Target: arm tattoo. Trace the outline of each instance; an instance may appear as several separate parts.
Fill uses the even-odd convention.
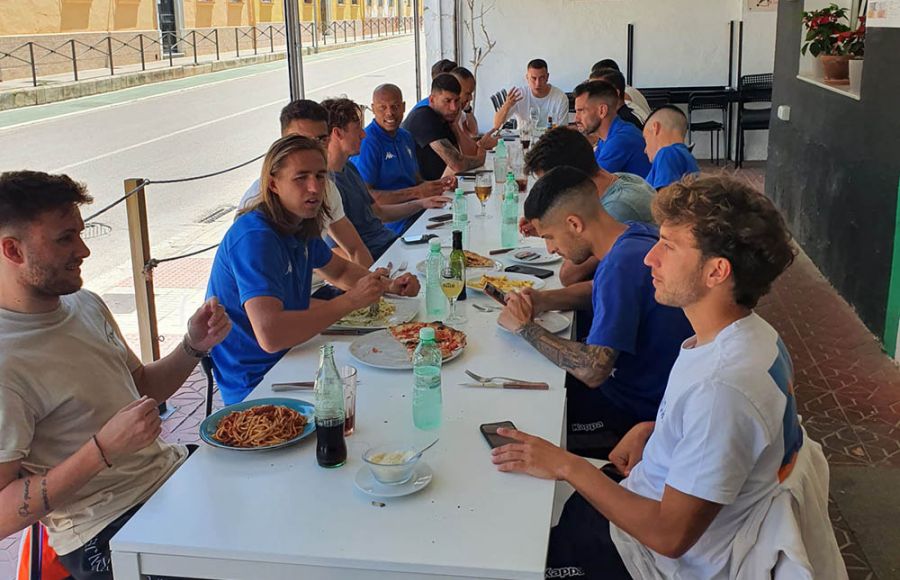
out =
[[[436,152],[448,165],[454,165],[459,166],[466,170],[472,169],[481,165],[476,158],[463,155],[457,147],[448,139],[444,138],[431,144]]]
[[[530,344],[557,366],[567,371],[590,386],[597,386],[608,378],[613,369],[617,354],[616,350],[608,347],[588,345],[558,337],[532,321],[522,327],[519,334]]]
[[[18,515],[22,518],[29,518],[32,514],[29,508],[30,506],[30,487],[31,481],[29,477],[25,477],[23,481],[24,490],[23,493],[23,502],[18,509]]]
[[[41,492],[44,510],[48,513],[52,511],[49,500],[49,496],[47,486],[47,478],[43,477],[40,482]]]

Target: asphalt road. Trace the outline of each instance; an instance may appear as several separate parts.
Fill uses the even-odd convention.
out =
[[[173,179],[211,173],[242,163],[264,152],[279,134],[278,113],[289,98],[286,64],[281,61],[142,87],[20,111],[0,112],[0,170],[29,169],[68,174],[87,185],[96,202],[81,213],[86,216],[123,195],[125,178]],[[343,94],[363,104],[370,104],[372,88],[387,81],[401,86],[410,110],[415,101],[414,46],[412,36],[315,55],[304,59],[306,97],[318,100]],[[257,177],[261,161],[217,177],[172,185],[151,185],[148,189],[149,228],[152,246],[159,247],[217,209],[236,204],[249,184]],[[112,228],[107,234],[87,239],[93,255],[82,265],[86,284],[130,260],[124,203],[96,220]]]

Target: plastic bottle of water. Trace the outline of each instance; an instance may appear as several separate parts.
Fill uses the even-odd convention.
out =
[[[504,182],[507,172],[507,161],[508,157],[507,148],[503,139],[500,139],[495,149],[493,162],[494,164],[494,169],[495,183],[499,184]]]
[[[413,419],[415,427],[425,430],[432,430],[440,427],[442,420],[441,370],[442,360],[441,353],[435,342],[435,330],[429,326],[420,330],[420,341],[413,355],[413,367],[415,380],[413,398]]]
[[[441,288],[441,271],[444,259],[441,250],[441,243],[439,238],[432,238],[429,242],[430,252],[426,261],[426,279],[425,290],[426,316],[431,320],[442,320],[445,316],[447,312],[447,300]]]
[[[457,188],[454,197],[452,205],[453,223],[453,230],[458,230],[462,232],[463,247],[468,244],[468,223],[467,202],[462,188]]]
[[[501,214],[502,218],[501,227],[501,247],[505,248],[514,247],[518,244],[518,188],[512,173],[509,173],[502,203]]]

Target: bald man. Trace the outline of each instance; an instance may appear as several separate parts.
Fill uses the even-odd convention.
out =
[[[367,185],[373,198],[380,204],[397,204],[417,199],[439,195],[444,191],[455,187],[455,178],[451,177],[430,181],[422,181],[415,153],[416,148],[412,134],[400,127],[405,111],[405,104],[400,88],[392,84],[384,84],[377,87],[373,93],[371,108],[375,118],[365,129],[366,137],[362,142],[359,154],[350,159]],[[420,216],[420,212],[399,221],[386,224],[389,229],[398,234],[402,234]]]
[[[658,190],[680,180],[685,176],[700,172],[697,162],[684,142],[688,127],[688,121],[684,113],[677,106],[665,105],[654,111],[646,121],[643,134],[646,145],[645,151],[652,164],[651,169],[646,179],[651,186]]]

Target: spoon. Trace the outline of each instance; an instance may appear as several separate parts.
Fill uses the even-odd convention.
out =
[[[435,445],[439,440],[439,438],[438,438],[416,453],[413,457],[418,457],[420,456],[426,451]]]

